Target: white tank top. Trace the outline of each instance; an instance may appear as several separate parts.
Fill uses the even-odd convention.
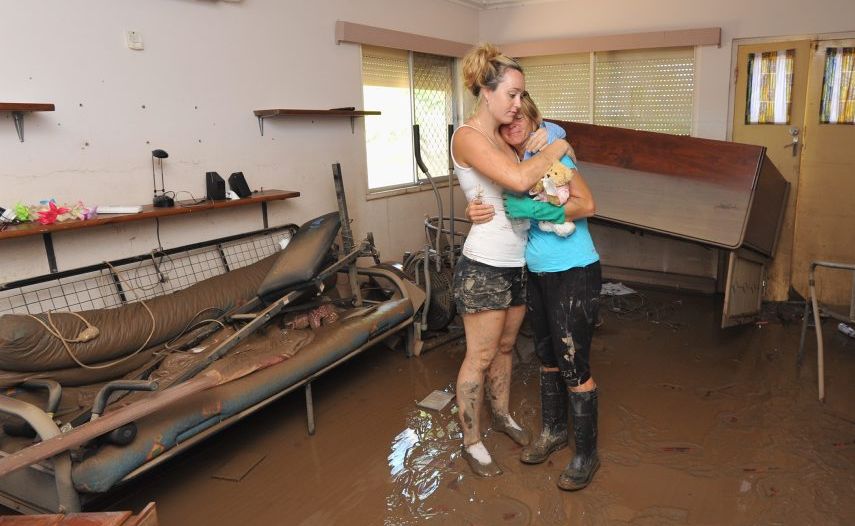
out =
[[[481,224],[473,224],[467,236],[463,249],[463,255],[473,260],[496,267],[521,267],[525,265],[525,249],[530,221],[526,219],[509,219],[505,214],[502,197],[504,189],[472,167],[461,166],[454,157],[452,147],[452,158],[459,183],[468,203],[477,197],[485,204],[494,205],[495,215],[491,221]],[[469,127],[483,134],[478,128],[464,124],[460,127]],[[492,143],[491,139],[484,135]]]

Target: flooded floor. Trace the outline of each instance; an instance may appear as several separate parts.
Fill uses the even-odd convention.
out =
[[[817,402],[815,343],[810,329],[805,364],[799,371],[796,364],[800,325],[793,313],[769,314],[763,323],[727,330],[718,329],[719,298],[644,290],[643,305],[638,295],[618,305],[623,312],[604,311],[603,324],[596,334],[592,359],[594,376],[600,386],[600,451],[602,466],[591,485],[581,492],[567,493],[555,488],[557,477],[572,455],[569,448],[556,452],[546,464],[531,467],[517,461],[520,448],[504,435],[488,431],[484,442],[505,472],[495,479],[476,479],[460,456],[460,434],[453,402],[440,412],[418,409],[415,404],[436,389],[452,392],[458,365],[465,354],[462,340],[409,359],[400,351],[378,346],[313,383],[317,433],[307,436],[303,392],[295,392],[109,496],[108,508],[139,511],[148,501],[156,501],[161,525],[405,525],[428,524],[471,525],[512,525],[855,524],[855,341],[835,332],[836,323],[826,322],[826,404]],[[511,395],[512,414],[529,428],[539,428],[538,368],[529,337],[520,336]],[[489,417],[483,414],[484,429],[489,429]]]

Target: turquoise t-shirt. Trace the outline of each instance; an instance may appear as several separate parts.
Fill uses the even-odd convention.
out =
[[[559,272],[578,267],[583,267],[598,261],[599,257],[589,232],[587,219],[582,218],[574,221],[576,227],[575,232],[566,237],[562,237],[552,232],[543,232],[538,226],[538,221],[533,220],[529,233],[525,254],[526,263],[530,271],[537,272]],[[555,139],[564,137],[564,130],[550,123],[546,123],[550,144]],[[560,162],[571,168],[576,168],[571,158],[565,155]],[[527,152],[525,158],[529,158],[531,154]]]

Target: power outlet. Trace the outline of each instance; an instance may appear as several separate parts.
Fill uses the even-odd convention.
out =
[[[144,46],[143,39],[141,33],[136,31],[126,31],[125,37],[127,46],[129,49],[136,50],[143,50]]]

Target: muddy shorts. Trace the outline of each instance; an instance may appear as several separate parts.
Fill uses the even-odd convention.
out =
[[[453,283],[453,291],[457,312],[464,314],[470,314],[488,310],[502,310],[512,306],[524,305],[526,301],[526,274],[525,267],[497,267],[481,263],[470,259],[465,256],[461,256],[456,265]]]
[[[560,272],[544,273],[529,272],[528,318],[533,332],[535,351],[544,367],[559,368],[567,387],[577,387],[591,378],[590,361],[590,351],[595,324],[598,316],[601,285],[601,267],[599,261],[584,267],[579,267]]]

